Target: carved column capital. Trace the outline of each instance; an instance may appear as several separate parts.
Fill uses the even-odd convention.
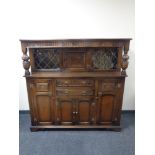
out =
[[[129,48],[129,43],[130,42],[124,44],[122,59],[122,63],[121,64],[122,70],[121,74],[124,75],[126,75],[126,70],[128,67],[129,61],[128,63],[129,58],[128,54]]]
[[[30,75],[29,69],[30,67],[30,63],[29,59],[30,59],[28,55],[27,54],[27,48],[24,48],[22,49],[23,53],[22,59],[23,61],[23,67],[25,70],[25,75]]]

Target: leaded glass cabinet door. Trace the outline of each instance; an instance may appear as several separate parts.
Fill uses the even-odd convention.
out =
[[[33,72],[34,71],[60,71],[61,65],[62,65],[61,60],[62,55],[60,51],[60,49],[48,48],[33,48],[35,49],[30,49],[31,66]]]
[[[98,48],[93,50],[92,53],[92,67],[97,70],[113,70],[117,69],[118,57],[118,48],[108,48],[104,47],[106,48]]]

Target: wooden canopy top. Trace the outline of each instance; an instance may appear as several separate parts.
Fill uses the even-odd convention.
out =
[[[132,38],[82,38],[80,39],[20,39],[21,42],[40,42],[44,41],[42,42],[47,41],[101,41],[110,40],[108,41],[113,40],[132,40]]]
[[[72,47],[120,47],[124,46],[128,44],[128,46],[131,39],[132,38],[111,38],[107,39],[109,38],[105,38],[101,39],[64,39],[46,40],[20,40],[22,45],[22,48],[44,48],[48,47],[50,48],[55,47],[59,48]]]

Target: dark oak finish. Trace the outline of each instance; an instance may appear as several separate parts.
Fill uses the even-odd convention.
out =
[[[127,55],[129,48],[130,38],[122,38],[118,39],[79,39],[57,40],[21,40],[23,56],[23,66],[25,70],[25,76],[27,84],[30,111],[31,113],[31,131],[36,131],[40,129],[94,129],[105,129],[117,131],[121,130],[120,124],[122,103],[126,73],[126,69],[128,66],[128,62],[129,56]],[[28,70],[31,66],[31,71]]]

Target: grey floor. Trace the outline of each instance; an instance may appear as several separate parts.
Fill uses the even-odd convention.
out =
[[[135,135],[134,133],[135,129],[135,122],[134,124],[135,118],[134,113],[123,113],[122,118],[122,124],[123,128],[121,132],[103,131],[48,131],[30,132],[29,128],[30,122],[29,114],[21,114],[19,115],[20,119],[19,126],[20,126],[19,139],[19,155],[134,155]]]

